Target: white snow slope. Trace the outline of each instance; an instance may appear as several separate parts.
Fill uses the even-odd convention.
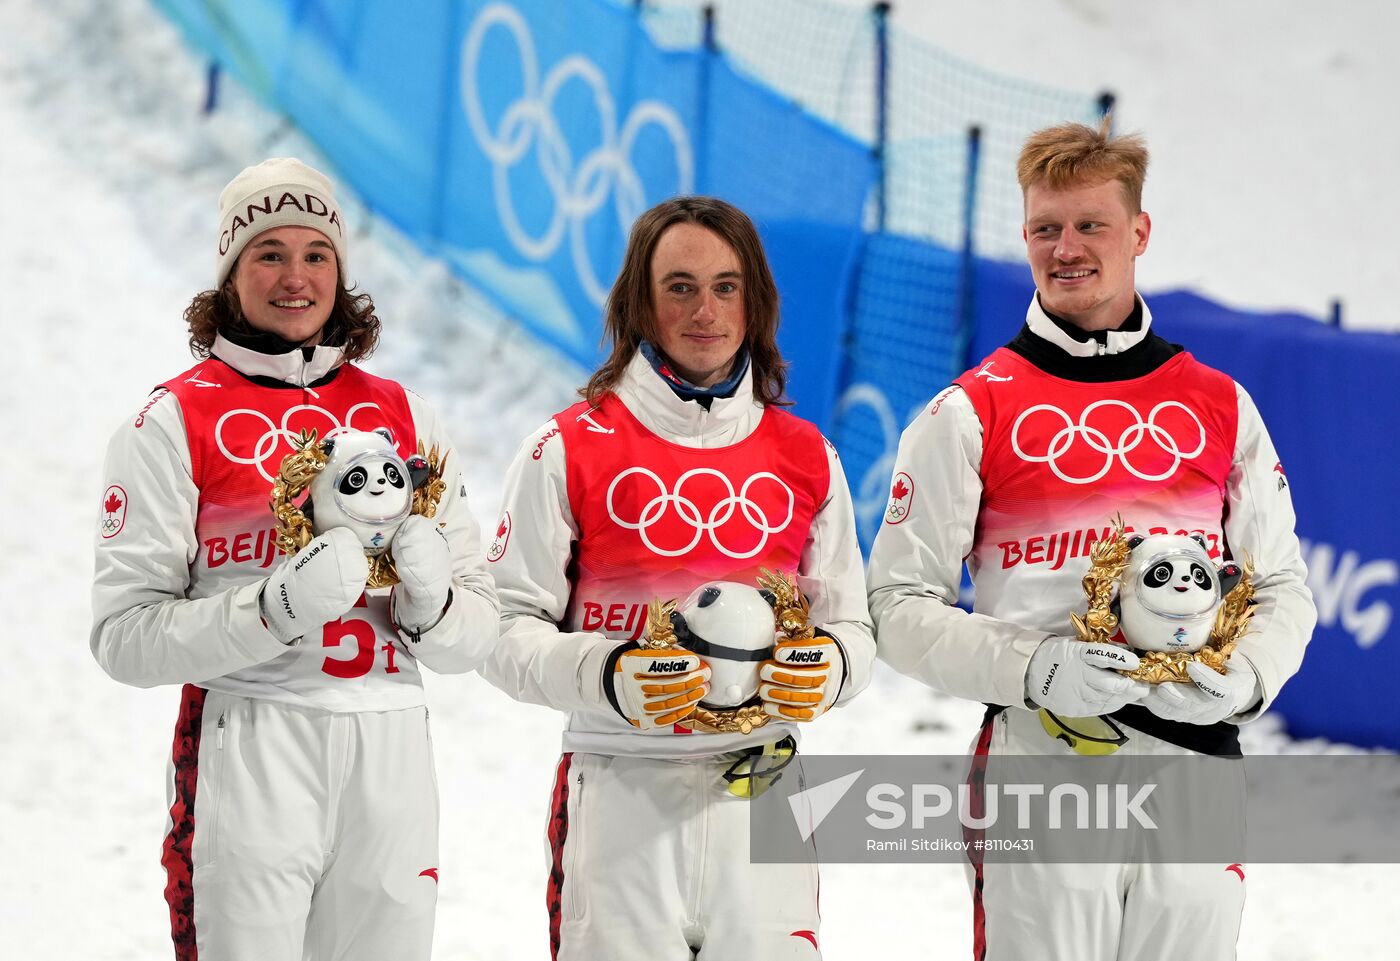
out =
[[[0,233],[0,323],[8,348],[0,358],[0,398],[10,423],[0,502],[10,505],[0,575],[13,626],[6,633],[0,716],[0,826],[0,953],[7,957],[107,961],[171,956],[158,848],[166,817],[164,778],[178,691],[125,688],[102,675],[86,648],[91,549],[106,439],[122,418],[135,414],[151,386],[189,364],[180,316],[190,294],[209,285],[216,192],[238,168],[267,156],[292,153],[320,160],[294,133],[228,90],[227,106],[210,120],[199,117],[203,67],[142,0],[8,0],[0,9],[0,179],[6,186]],[[546,803],[562,720],[550,711],[513,703],[474,677],[430,678],[443,806],[437,958],[510,960],[547,957],[544,842]],[[351,273],[377,298],[388,336],[370,369],[405,380],[438,405],[453,430],[482,524],[494,521],[504,466],[522,438],[567,402],[582,374],[534,344],[352,204]],[[1393,956],[1395,943],[1385,916],[1400,888],[1400,870],[1386,865],[1285,866],[1253,865],[1240,956],[1251,961]],[[829,958],[967,957],[971,907],[960,867],[829,866],[823,869],[824,949]],[[936,697],[882,669],[869,693],[811,731],[805,748],[812,752],[963,753],[981,708]],[[1247,731],[1255,752],[1298,750],[1267,719]]]

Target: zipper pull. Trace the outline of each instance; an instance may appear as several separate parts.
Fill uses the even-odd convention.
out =
[[[217,723],[217,748],[222,751],[224,744],[225,722],[225,714],[221,714]]]

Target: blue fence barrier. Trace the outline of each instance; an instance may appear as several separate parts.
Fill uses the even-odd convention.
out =
[[[965,138],[950,133],[885,144],[886,172],[898,174],[903,154],[943,171],[938,197],[953,197],[948,231],[866,232],[878,157],[868,141],[796,106],[709,45],[677,50],[657,45],[633,7],[600,0],[429,0],[409,6],[377,0],[157,0],[196,45],[311,136],[364,203],[455,269],[525,327],[588,366],[597,360],[601,302],[618,266],[631,219],[652,204],[678,192],[714,193],[743,207],[760,227],[783,297],[782,348],[793,367],[791,391],[801,413],[820,424],[841,450],[866,542],[883,512],[898,435],[915,411],[966,366],[1015,334],[1033,289],[1026,267],[976,258],[973,241],[997,213],[974,203],[966,185],[987,184],[1010,140],[1004,125],[987,134],[994,166],[978,166]],[[1322,620],[1307,663],[1278,704],[1295,734],[1399,747],[1400,633],[1392,613],[1400,597],[1400,520],[1391,504],[1400,460],[1394,429],[1400,397],[1389,381],[1400,364],[1400,338],[1342,333],[1301,317],[1241,315],[1185,293],[1150,297],[1159,332],[1236,377],[1255,397],[1288,469]],[[1050,120],[1083,119],[1095,101],[1080,97]],[[888,210],[896,229],[917,198],[902,195]],[[979,71],[972,79],[992,91],[1010,89]]]

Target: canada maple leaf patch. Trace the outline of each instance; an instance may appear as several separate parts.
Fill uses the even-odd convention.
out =
[[[499,561],[506,551],[512,527],[512,523],[509,511],[503,513],[497,528],[495,537],[487,551],[487,560],[493,563]]]
[[[901,523],[909,516],[914,488],[914,483],[910,475],[904,472],[897,472],[892,484],[890,497],[885,516],[885,522],[892,525]]]
[[[124,528],[128,498],[124,489],[117,485],[110,485],[104,493],[101,507],[100,534],[105,539],[109,539],[119,534]]]

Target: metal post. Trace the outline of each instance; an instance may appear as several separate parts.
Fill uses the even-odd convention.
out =
[[[1342,325],[1342,303],[1340,299],[1333,299],[1330,305],[1329,323],[1333,328],[1341,329]]]
[[[1113,110],[1116,103],[1116,96],[1112,91],[1105,90],[1100,93],[1097,99],[1099,114],[1101,120],[1110,119]],[[1109,132],[1111,136],[1112,130],[1110,125]]]
[[[877,167],[876,206],[876,228],[882,232],[886,224],[887,202],[887,163],[886,150],[888,139],[888,18],[893,4],[884,0],[873,4],[872,10],[875,20],[875,95],[876,127],[873,151]]]
[[[718,53],[716,34],[716,8],[711,2],[703,7],[703,27],[696,115],[696,141],[694,157],[694,193],[701,194],[709,192],[708,169],[708,158],[711,147],[709,128],[711,95],[710,90],[712,73],[711,66]]]
[[[974,125],[967,130],[966,170],[962,224],[964,233],[961,256],[958,313],[958,321],[961,353],[965,360],[964,367],[971,367],[975,358],[968,356],[971,347],[976,321],[975,313],[976,259],[975,245],[977,185],[980,171],[981,135],[980,127]]]
[[[210,61],[206,77],[206,94],[202,111],[206,115],[212,114],[217,105],[218,83],[220,71],[218,61]]]

